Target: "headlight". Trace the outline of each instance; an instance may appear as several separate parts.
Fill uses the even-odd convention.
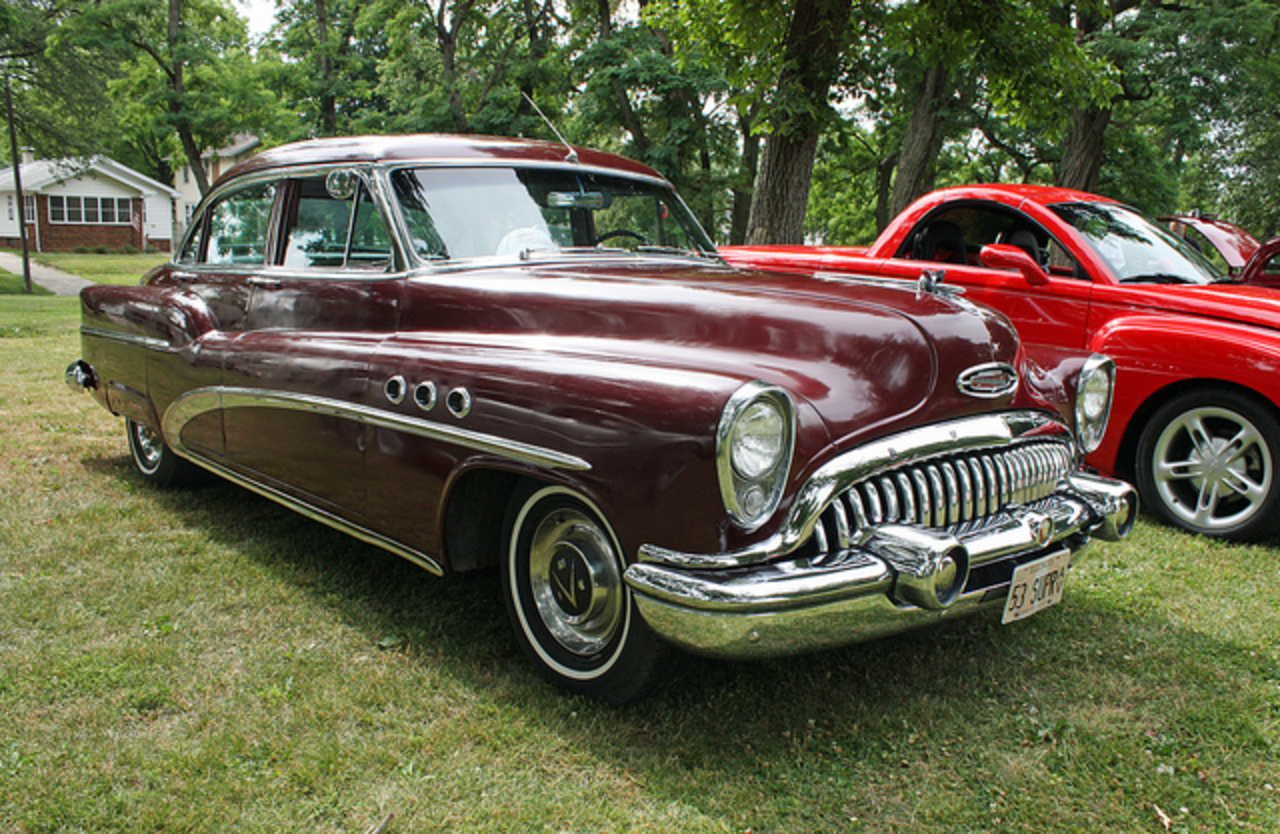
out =
[[[739,388],[730,398],[723,411],[717,434],[717,465],[722,497],[729,515],[737,525],[749,531],[757,528],[771,515],[778,505],[790,466],[794,446],[795,412],[791,398],[783,389],[755,380]]]
[[[1085,363],[1077,383],[1075,410],[1077,438],[1084,454],[1089,454],[1098,448],[1105,433],[1111,408],[1116,372],[1114,361],[1100,354],[1093,354]]]

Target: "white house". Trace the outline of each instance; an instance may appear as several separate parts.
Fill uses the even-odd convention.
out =
[[[28,149],[23,149],[20,171],[24,196],[28,246],[35,251],[71,251],[81,246],[117,249],[128,245],[140,250],[172,251],[174,236],[174,206],[180,192],[102,155],[88,159],[35,160]],[[14,168],[0,169],[0,245],[15,248],[20,245]]]
[[[201,157],[208,181],[211,186],[222,173],[256,153],[261,148],[261,140],[249,134],[242,133],[234,135],[225,147],[204,152]],[[178,237],[181,237],[192,217],[201,197],[196,179],[189,165],[184,165],[175,169],[174,186],[179,193],[176,212]]]

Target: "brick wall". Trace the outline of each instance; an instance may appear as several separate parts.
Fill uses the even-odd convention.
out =
[[[170,251],[171,242],[167,240],[148,240],[144,246],[142,232],[131,225],[56,224],[49,222],[47,199],[44,195],[37,195],[39,226],[38,237],[31,218],[27,218],[27,241],[29,249],[35,252],[38,240],[40,250],[50,252],[73,251],[80,246],[95,248],[101,246],[113,250],[126,246],[132,246],[139,250]],[[0,236],[0,247],[18,249],[21,245],[20,238]],[[132,199],[134,217],[140,217],[143,202],[141,198]]]
[[[101,246],[110,249],[117,249],[124,246],[131,246],[140,250],[144,248],[141,230],[131,225],[105,225],[53,223],[49,221],[48,201],[46,196],[38,194],[39,242],[41,251],[71,251],[80,246],[92,248]],[[140,217],[142,209],[142,198],[136,198],[131,201],[134,218]],[[36,239],[33,235],[28,241],[30,248],[35,249]]]

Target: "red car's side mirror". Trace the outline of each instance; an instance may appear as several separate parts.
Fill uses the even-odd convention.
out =
[[[989,244],[981,248],[979,258],[982,265],[990,268],[1005,269],[1012,269],[1020,271],[1028,283],[1035,286],[1043,285],[1049,282],[1049,276],[1044,270],[1029,254],[1019,247],[1006,244]]]
[[[1276,263],[1280,256],[1280,236],[1269,240],[1258,248],[1238,276],[1242,283],[1273,287],[1280,285],[1280,277],[1275,271],[1280,265]]]

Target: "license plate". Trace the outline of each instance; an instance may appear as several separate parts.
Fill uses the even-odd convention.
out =
[[[1062,598],[1066,574],[1070,559],[1070,551],[1064,550],[1017,567],[1013,574],[1001,623],[1010,623],[1032,615],[1059,602]]]

